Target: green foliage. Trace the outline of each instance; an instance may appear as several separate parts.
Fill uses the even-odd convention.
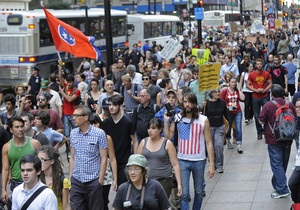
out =
[[[31,2],[29,2],[29,8],[30,10],[37,9],[41,9],[40,2],[40,0],[31,0]]]
[[[48,0],[48,4],[45,4],[45,7],[48,9],[70,9],[70,4],[68,3],[66,3],[61,0]],[[29,4],[29,8],[30,10],[37,9],[42,9],[40,5],[40,1],[42,0],[31,0],[31,2]]]
[[[68,3],[64,2],[61,0],[52,0],[47,2],[50,2],[46,5],[45,5],[47,9],[71,9],[70,6],[72,6]]]

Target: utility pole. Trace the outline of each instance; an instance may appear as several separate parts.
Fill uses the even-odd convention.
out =
[[[198,20],[198,46],[199,50],[202,44],[202,20]],[[201,7],[203,7],[203,0],[199,0],[198,6]]]
[[[113,46],[112,37],[111,20],[111,14],[110,10],[111,8],[110,4],[110,0],[104,0],[105,15],[105,19],[106,37],[106,66],[109,68],[107,68],[108,70],[113,63]]]
[[[243,26],[244,19],[244,15],[245,15],[243,11],[243,5],[242,1],[246,1],[244,0],[240,0],[240,25]]]
[[[89,30],[88,15],[88,7],[86,1],[87,0],[84,1],[85,5],[84,8],[85,6],[85,32],[86,36],[89,36],[90,35]]]
[[[261,0],[261,9],[262,21],[262,25],[264,25],[264,18],[265,20],[264,11],[264,5],[263,0]]]

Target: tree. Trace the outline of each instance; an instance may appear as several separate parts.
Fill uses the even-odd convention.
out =
[[[47,9],[71,9],[70,6],[72,6],[68,3],[63,2],[60,0],[52,0],[46,5],[45,5]]]
[[[29,2],[29,8],[30,10],[37,9],[41,9],[40,0],[31,0],[31,2]]]

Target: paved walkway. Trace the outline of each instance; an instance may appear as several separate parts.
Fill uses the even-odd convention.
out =
[[[288,198],[276,199],[272,199],[270,195],[273,191],[271,183],[272,172],[271,172],[267,150],[267,147],[263,139],[258,142],[255,127],[255,123],[253,122],[248,125],[243,124],[243,154],[238,154],[235,145],[233,150],[229,150],[226,145],[224,148],[225,159],[224,160],[224,173],[220,174],[216,173],[212,179],[206,179],[206,196],[203,201],[202,210],[268,210],[289,210],[292,203],[290,196]],[[296,151],[295,145],[293,144],[287,173],[287,177],[290,177],[294,163]],[[65,167],[64,169],[68,177],[68,164],[66,161],[66,155],[62,147],[61,152]],[[109,209],[112,209],[111,205],[115,196],[115,192],[111,191],[110,196],[110,204]],[[192,184],[190,189],[193,190]],[[191,195],[193,198],[193,193]]]
[[[217,210],[219,209],[226,210],[288,210],[292,203],[290,196],[288,198],[276,199],[272,199],[270,195],[273,191],[271,181],[272,173],[270,167],[267,149],[264,139],[259,141],[255,139],[258,137],[256,136],[255,122],[243,127],[243,154],[238,154],[235,146],[232,151],[224,147],[224,152],[225,156],[224,161],[225,165],[223,174],[217,174],[210,180],[207,179],[206,196],[203,202],[203,210]],[[296,151],[295,145],[293,142],[287,175],[288,179],[290,177],[294,163]]]

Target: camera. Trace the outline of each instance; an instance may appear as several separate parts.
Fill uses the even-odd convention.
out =
[[[167,116],[172,117],[176,114],[176,112],[175,108],[171,108],[173,107],[169,104],[171,103],[169,103],[165,104],[165,105],[167,112]]]
[[[131,201],[126,201],[123,203],[123,207],[126,208],[133,206],[132,205]]]
[[[237,110],[237,107],[235,106],[229,106],[229,111],[233,111]]]

